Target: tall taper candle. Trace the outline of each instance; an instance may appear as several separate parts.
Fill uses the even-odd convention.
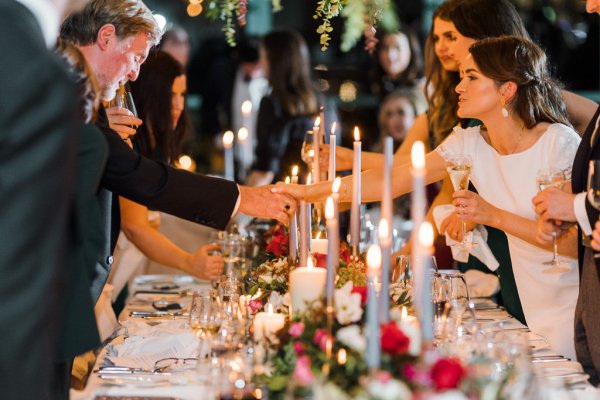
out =
[[[331,127],[331,132],[329,138],[329,155],[328,178],[329,181],[334,181],[336,174],[336,136],[335,132],[336,128],[336,122],[334,121]]]
[[[290,217],[289,232],[289,260],[291,264],[295,265],[297,261],[298,249],[298,242],[297,219],[297,211]],[[292,173],[296,172],[296,184],[297,182],[297,167],[292,168]],[[294,184],[294,180],[287,177],[286,180],[286,184],[289,181]]]
[[[310,236],[308,233],[307,219],[307,205],[305,201],[301,200],[299,203],[299,210],[298,214],[299,224],[299,244],[300,248],[299,255],[299,265],[303,266],[307,266],[307,261],[309,250],[308,248]]]
[[[314,124],[313,131],[313,148],[314,152],[313,158],[312,181],[317,184],[320,180],[320,151],[319,146],[321,142],[320,138],[321,136],[320,130],[321,118],[317,117]]]
[[[307,229],[306,236],[307,246],[309,253],[311,250],[312,228],[312,204],[310,203],[306,203],[306,219]],[[312,174],[309,173],[307,179],[307,185],[311,185],[312,181],[313,182],[312,178]]]
[[[389,225],[387,218],[380,218],[379,230],[378,230],[382,256],[381,281],[381,294],[379,298],[379,319],[381,323],[385,323],[389,322],[390,318],[389,290],[390,270],[391,248],[391,239]]]
[[[418,230],[418,240],[420,251],[419,255],[413,257],[414,271],[415,276],[414,278],[415,286],[414,301],[415,307],[421,328],[423,339],[426,342],[433,340],[433,322],[434,317],[432,297],[432,268],[431,261],[433,253],[433,226],[427,221],[423,222]]]
[[[411,196],[411,217],[413,224],[412,241],[413,245],[418,244],[418,239],[417,235],[419,227],[425,216],[426,199],[425,190],[425,176],[426,172],[424,144],[420,141],[418,141],[413,144],[411,152],[412,165],[411,172],[413,182],[413,186]]]
[[[379,369],[381,357],[381,347],[379,323],[377,294],[376,285],[377,279],[380,272],[381,262],[381,252],[378,245],[371,245],[367,253],[367,276],[368,280],[367,293],[367,320],[366,335],[367,339],[366,360],[367,366],[371,371]]]
[[[330,195],[327,199],[325,209],[326,222],[328,237],[327,271],[326,288],[327,308],[333,307],[333,302],[336,272],[339,265],[339,238],[338,217],[334,205],[334,199]]]
[[[355,125],[354,132],[354,155],[352,175],[353,179],[353,186],[351,210],[351,246],[355,257],[359,254],[360,250],[359,246],[360,242],[360,216],[361,194],[361,148],[360,133],[359,129]]]
[[[225,178],[232,181],[234,180],[234,168],[233,147],[234,135],[232,131],[226,131],[223,136],[224,155],[225,171]]]

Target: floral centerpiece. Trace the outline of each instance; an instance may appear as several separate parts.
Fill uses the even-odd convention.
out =
[[[324,328],[328,326],[328,316],[324,306],[318,302],[314,303],[304,315],[295,317],[293,321],[287,323],[272,340],[267,340],[268,367],[257,379],[266,385],[273,397],[282,396],[288,390],[311,390],[316,398],[331,399],[361,398],[400,399],[411,399],[413,391],[424,388],[435,393],[456,389],[466,376],[466,371],[460,362],[452,358],[444,358],[432,352],[425,364],[419,358],[421,347],[420,331],[414,323],[397,319],[381,325],[381,341],[382,357],[381,370],[374,375],[370,375],[365,361],[366,339],[363,328],[365,317],[363,294],[349,281],[335,291],[334,317],[331,332]]]

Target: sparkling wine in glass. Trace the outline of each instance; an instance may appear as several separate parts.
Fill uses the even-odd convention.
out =
[[[550,187],[555,187],[562,190],[567,180],[565,174],[564,170],[553,168],[540,169],[536,176],[536,184],[540,192],[541,191]],[[550,261],[543,262],[543,265],[550,266],[543,272],[563,272],[569,268],[561,267],[567,261],[558,259],[557,238],[555,233],[553,233],[553,257]]]
[[[453,185],[455,191],[463,190],[467,190],[469,185],[472,167],[472,161],[470,156],[459,154],[450,158],[447,163],[447,170]],[[463,238],[460,244],[462,247],[467,248],[474,246],[475,244],[467,240],[466,235],[466,224],[464,220],[462,220],[462,234]]]
[[[588,181],[587,188],[587,198],[589,202],[595,209],[600,211],[600,160],[591,160],[589,163]],[[595,253],[593,258],[600,258],[600,253]]]

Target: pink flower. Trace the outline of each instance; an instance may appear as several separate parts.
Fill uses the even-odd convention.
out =
[[[322,329],[317,329],[314,336],[313,341],[322,351],[326,351],[327,341],[329,337],[329,336],[326,330]]]
[[[434,365],[431,370],[431,378],[437,390],[453,389],[457,388],[460,382],[465,376],[466,372],[460,361],[454,358],[440,358]]]
[[[300,336],[304,331],[304,326],[302,323],[298,322],[293,322],[290,327],[288,332],[292,337],[296,338]]]
[[[420,386],[427,387],[431,386],[431,377],[428,371],[425,371],[421,369],[416,365],[412,363],[407,363],[404,367],[403,371],[404,375],[410,381],[415,383]]]
[[[248,304],[253,314],[254,313],[255,313],[261,309],[262,309],[263,305],[262,300],[258,299],[254,299],[256,300],[251,300]]]
[[[294,352],[295,352],[297,356],[301,356],[305,353],[305,349],[304,345],[300,342],[294,342],[293,348],[294,346]]]
[[[294,379],[302,386],[308,386],[313,384],[315,380],[314,374],[311,369],[311,364],[309,356],[303,355],[305,356],[298,357],[293,374]]]

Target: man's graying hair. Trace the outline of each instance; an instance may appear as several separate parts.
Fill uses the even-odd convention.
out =
[[[155,46],[160,40],[162,33],[152,13],[142,1],[138,0],[91,0],[84,9],[67,17],[61,28],[61,38],[77,45],[86,46],[96,42],[98,33],[101,27],[107,24],[114,25],[117,36],[120,40],[139,33],[146,33]]]

